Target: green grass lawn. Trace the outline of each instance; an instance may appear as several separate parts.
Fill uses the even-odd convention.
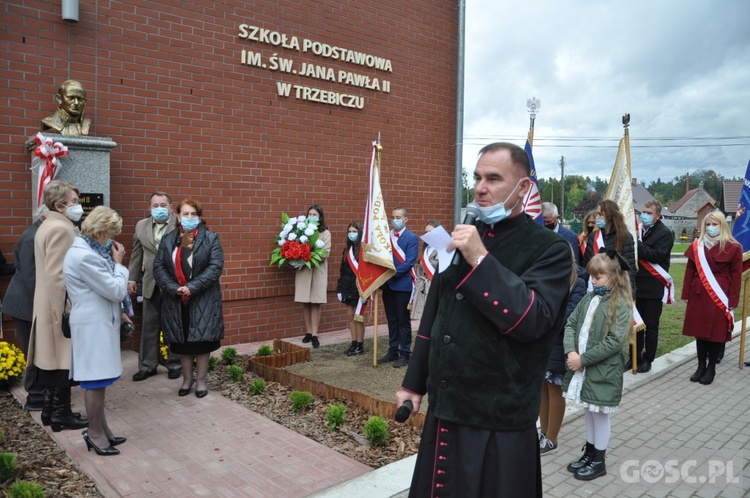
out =
[[[670,305],[664,304],[661,318],[659,332],[659,339],[656,356],[658,357],[671,351],[679,348],[693,341],[692,337],[683,336],[682,331],[686,307],[686,303],[680,299],[682,290],[686,264],[671,263],[669,272],[675,283],[675,289],[676,303]]]
[[[684,254],[690,244],[686,243],[675,243],[671,252],[674,254]],[[673,277],[674,279],[674,274]]]

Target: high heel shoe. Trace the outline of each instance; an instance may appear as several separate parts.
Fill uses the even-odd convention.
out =
[[[87,446],[87,450],[90,451],[92,447],[95,451],[97,455],[105,456],[109,456],[116,455],[120,454],[120,450],[116,449],[111,444],[108,448],[101,449],[94,444],[87,435],[84,435],[84,440]]]
[[[191,391],[192,387],[194,383],[192,380],[188,388],[186,389],[180,388],[178,391],[178,396],[183,397],[188,395]]]
[[[110,446],[116,446],[124,443],[128,440],[124,437],[116,437],[116,436],[112,438],[108,438],[108,440],[110,444]],[[88,435],[88,431],[87,429],[82,432],[82,436],[87,437]]]

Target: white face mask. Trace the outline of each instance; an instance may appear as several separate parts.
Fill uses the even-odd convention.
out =
[[[505,201],[499,203],[493,206],[483,207],[479,207],[480,214],[479,219],[483,222],[490,225],[497,223],[507,218],[517,205],[520,199],[517,199],[516,203],[508,210],[505,209],[505,204],[513,195],[523,179],[518,181],[516,185]]]
[[[79,203],[74,205],[66,207],[65,216],[69,218],[72,222],[78,222],[81,218],[83,214],[83,208]]]
[[[707,224],[706,229],[706,234],[710,237],[716,237],[719,235],[720,231],[720,227],[716,226],[708,226]]]

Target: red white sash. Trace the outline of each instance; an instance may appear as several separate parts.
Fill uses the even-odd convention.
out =
[[[393,249],[393,256],[397,259],[399,263],[403,264],[406,260],[406,256],[404,250],[397,244],[398,238],[395,234],[395,231],[391,230],[390,233],[391,244]],[[416,281],[416,274],[413,268],[410,268],[409,272],[411,276],[413,285]]]
[[[601,229],[597,230],[594,239],[594,254],[598,254],[600,252],[604,250],[605,246],[603,238],[603,232]]]
[[[705,247],[701,239],[696,239],[692,244],[693,250],[696,255],[695,263],[698,274],[703,285],[709,296],[716,305],[726,316],[728,323],[728,331],[734,330],[734,318],[733,314],[729,309],[728,298],[725,292],[721,288],[711,270],[705,252]]]
[[[351,269],[355,275],[358,275],[359,265],[358,261],[355,256],[353,250],[353,246],[351,246],[347,252],[347,261]],[[364,314],[367,303],[367,301],[363,301],[360,297],[355,308],[355,313],[354,320],[362,322],[364,321]]]
[[[665,287],[662,302],[668,304],[675,304],[675,297],[674,282],[670,274],[659,264],[653,264],[640,258],[639,264],[643,267],[657,280]]]
[[[435,271],[435,267],[431,264],[429,260],[429,256],[432,255],[435,249],[428,246],[423,252],[422,257],[420,262],[425,274],[429,281],[432,281]]]

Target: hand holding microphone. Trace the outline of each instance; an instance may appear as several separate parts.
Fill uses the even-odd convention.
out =
[[[463,262],[466,257],[473,267],[476,260],[487,252],[474,224],[480,215],[479,206],[475,203],[471,203],[467,206],[463,224],[456,227],[452,233],[453,241],[449,247],[453,246],[456,250],[452,262],[452,266],[458,266]]]

